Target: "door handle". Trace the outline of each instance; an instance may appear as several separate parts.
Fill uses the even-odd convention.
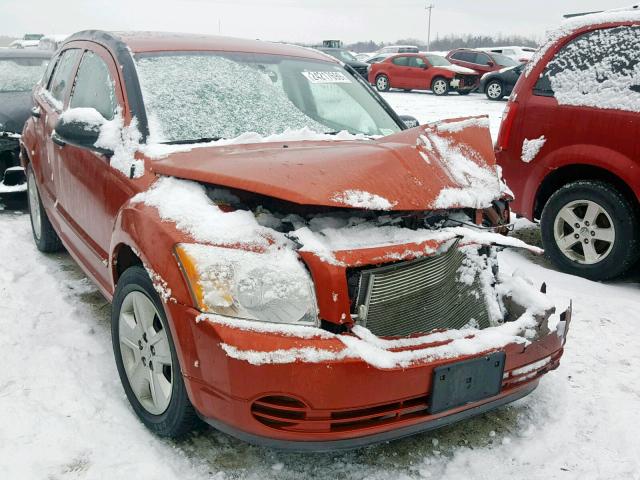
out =
[[[52,132],[51,138],[53,142],[61,147],[67,146],[66,145],[67,143],[54,132],[53,134]]]
[[[30,112],[32,117],[39,118],[41,117],[41,111],[39,106],[34,106]]]

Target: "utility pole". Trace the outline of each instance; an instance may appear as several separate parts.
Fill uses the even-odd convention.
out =
[[[427,47],[427,51],[430,51],[430,39],[431,21],[432,9],[436,7],[432,4],[430,4],[425,7],[425,9],[428,10],[428,28]]]

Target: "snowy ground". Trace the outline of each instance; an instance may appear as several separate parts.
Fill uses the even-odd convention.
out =
[[[340,454],[291,454],[250,446],[208,428],[181,442],[161,440],[147,432],[134,417],[119,383],[111,351],[108,305],[66,254],[44,255],[37,253],[31,238],[28,215],[7,208],[0,212],[0,349],[4,365],[0,372],[0,479],[96,479],[100,478],[227,479],[286,479],[315,478],[350,479],[576,479],[640,479],[640,451],[637,447],[637,432],[640,425],[640,337],[637,326],[640,303],[640,282],[634,277],[603,285],[553,271],[546,260],[511,250],[500,254],[501,268],[506,272],[521,270],[538,283],[546,280],[549,294],[562,306],[573,298],[575,314],[561,368],[545,377],[533,395],[507,407],[448,428],[387,444]],[[389,93],[384,95],[399,112],[416,116],[421,122],[453,116],[489,113],[495,136],[504,102],[494,103],[477,94],[437,98],[427,93]],[[539,238],[535,229],[523,229],[517,233],[535,243]]]

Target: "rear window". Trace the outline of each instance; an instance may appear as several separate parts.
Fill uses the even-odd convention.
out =
[[[640,111],[640,26],[625,26],[591,31],[577,37],[559,50],[548,64],[534,88],[534,95],[553,96],[562,104]]]

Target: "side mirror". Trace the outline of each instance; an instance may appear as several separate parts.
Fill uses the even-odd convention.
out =
[[[412,128],[416,127],[420,125],[418,120],[415,117],[407,115],[399,115],[399,117],[408,128]]]
[[[488,61],[490,62],[487,62],[487,66],[492,67],[496,66],[494,65],[496,64],[492,61]]]
[[[419,67],[425,70],[429,68],[429,65],[425,64],[423,64]]]
[[[100,129],[107,121],[98,111],[92,108],[75,108],[63,112],[55,127],[52,139],[55,143],[61,146],[68,144],[87,149],[109,156],[113,155],[113,151],[107,148],[99,147],[95,145],[100,135]]]

